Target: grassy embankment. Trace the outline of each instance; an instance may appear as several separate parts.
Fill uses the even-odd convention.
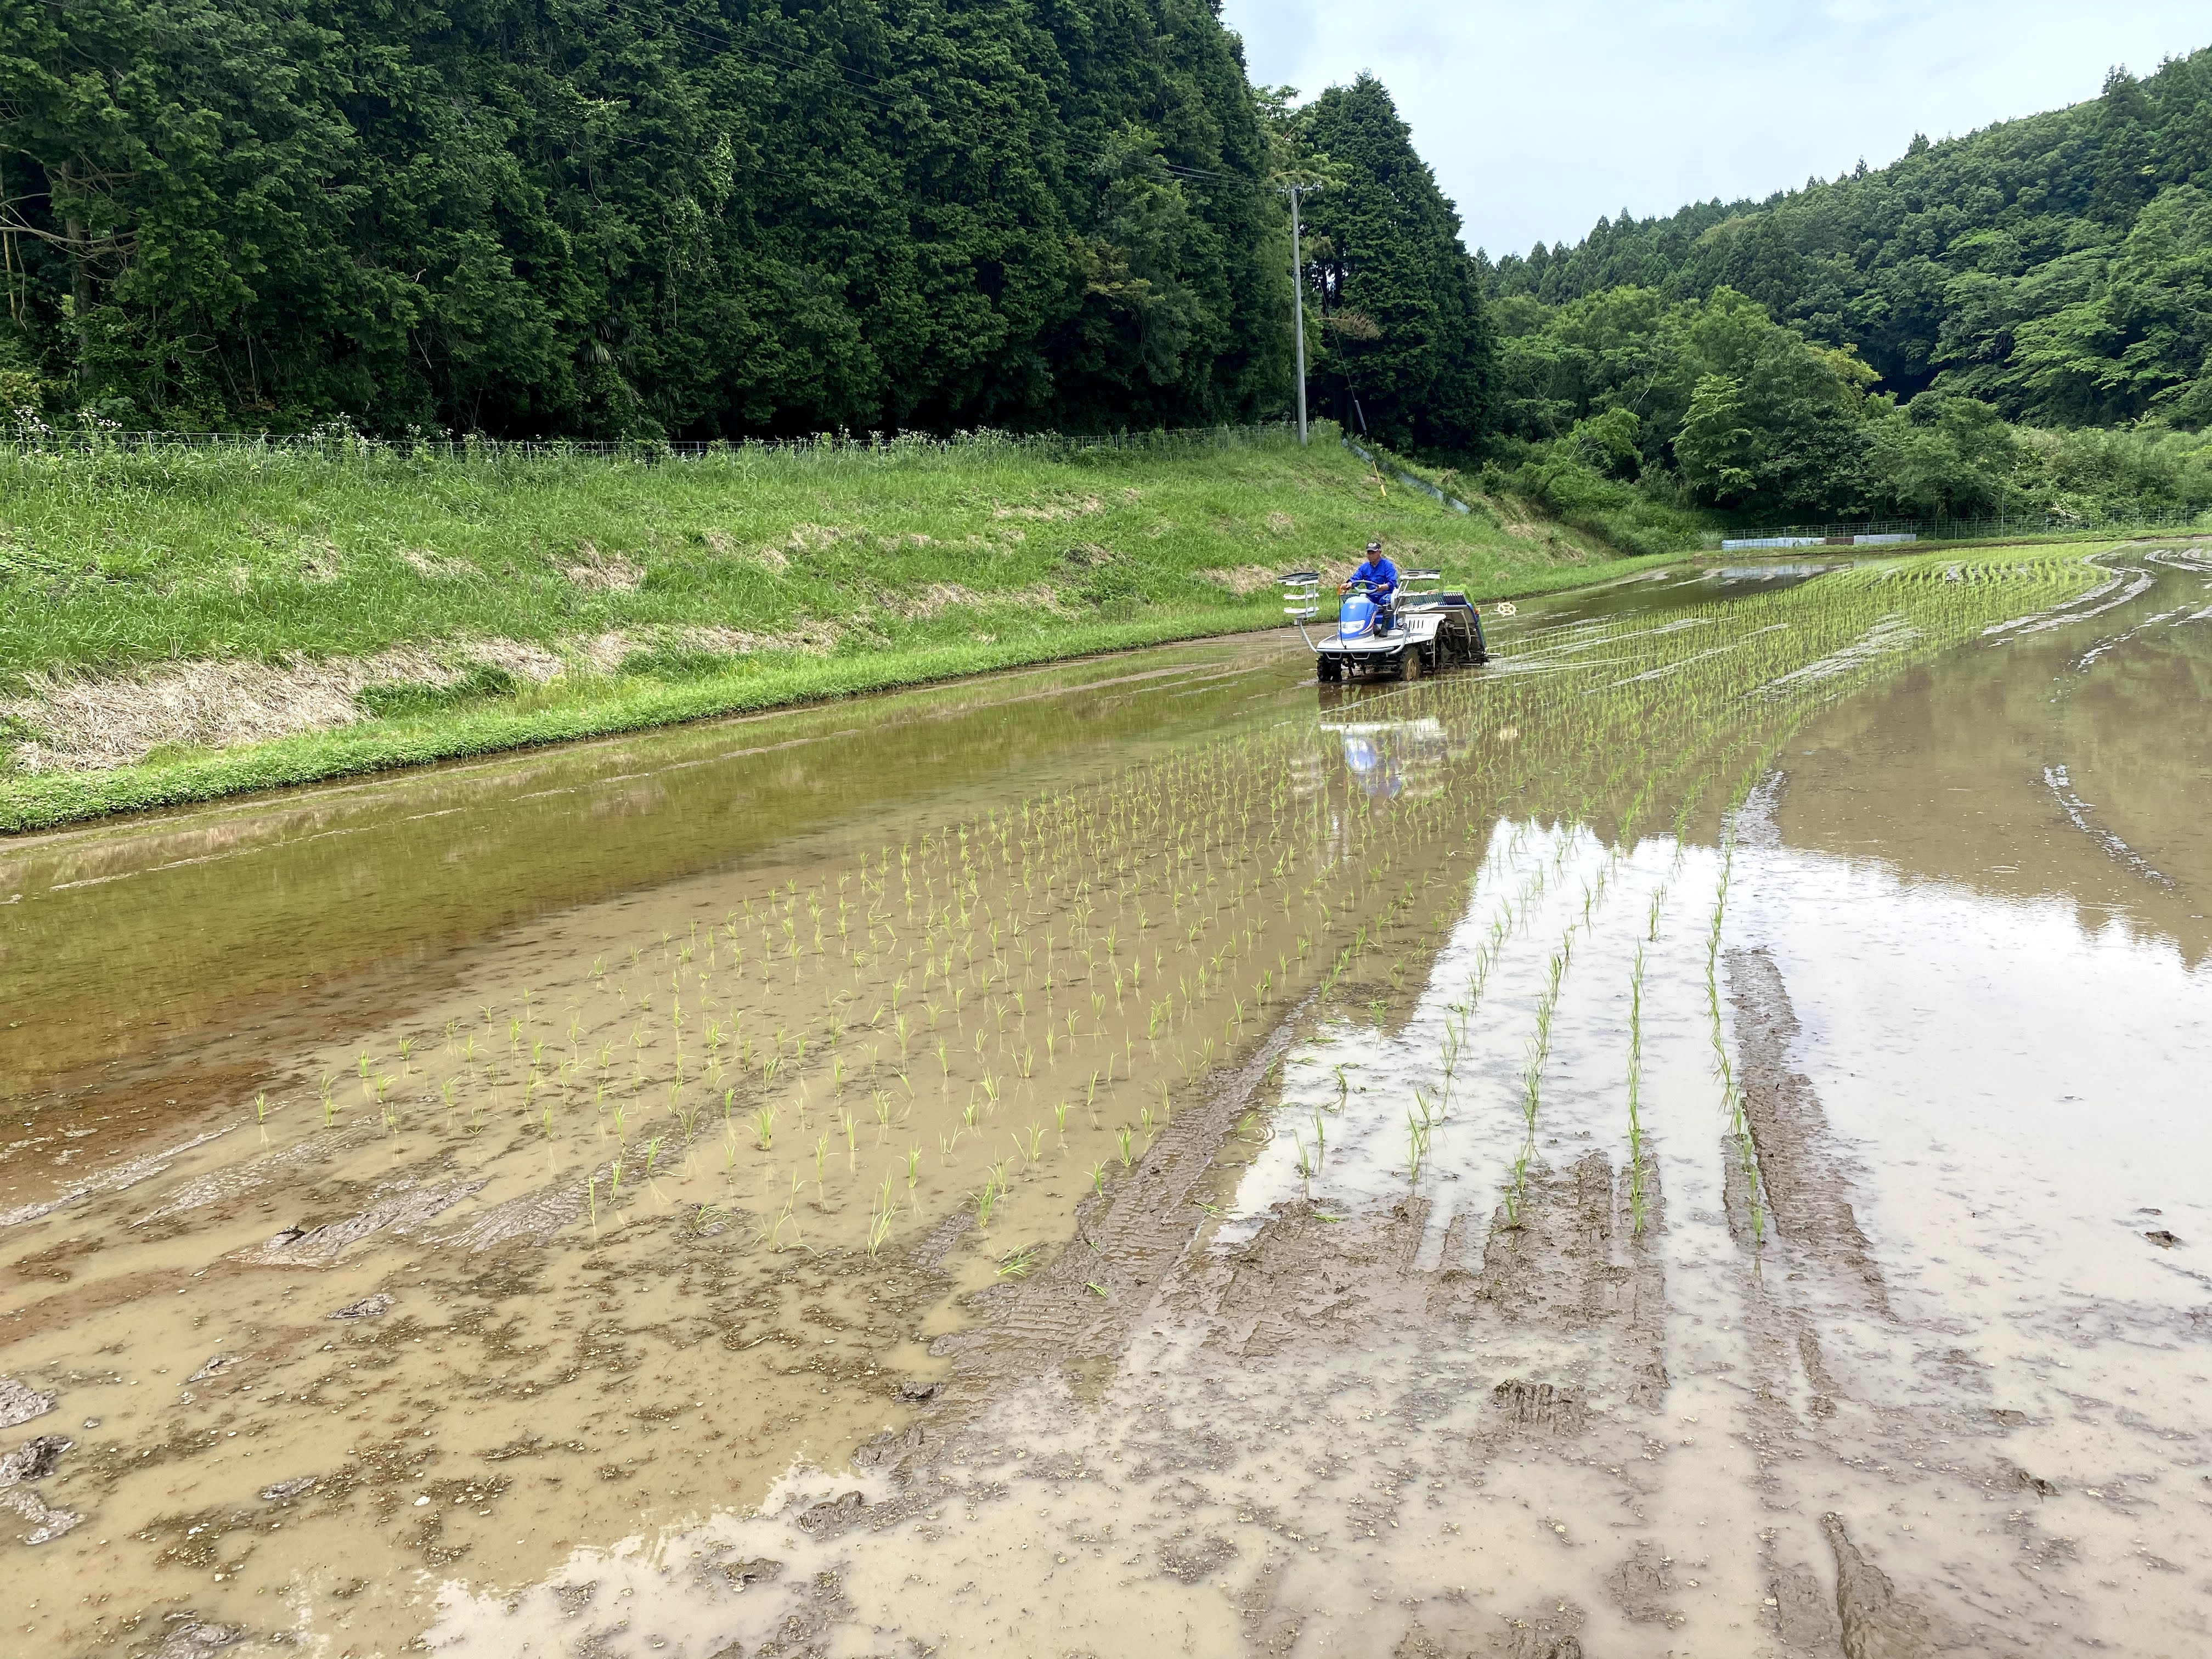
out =
[[[0,457],[0,831],[21,832],[96,815],[919,683],[1094,652],[1278,625],[1274,572],[1306,562],[1346,569],[1368,535],[1384,535],[1401,564],[1435,564],[1480,600],[1558,587],[1611,574],[1614,564],[1595,540],[1506,514],[1461,516],[1372,475],[1324,433],[1304,452],[1285,441],[1079,453],[1008,442],[748,453],[652,466],[588,459],[488,463],[301,453]]]

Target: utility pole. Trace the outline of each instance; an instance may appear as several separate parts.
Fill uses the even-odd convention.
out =
[[[1300,228],[1298,209],[1300,193],[1320,190],[1319,185],[1294,185],[1280,187],[1289,199],[1291,222],[1291,273],[1293,280],[1294,320],[1294,343],[1296,363],[1296,405],[1298,440],[1302,446],[1308,442],[1306,367],[1303,322],[1304,270],[1300,252]]]

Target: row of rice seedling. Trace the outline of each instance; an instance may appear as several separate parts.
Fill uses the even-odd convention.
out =
[[[1394,695],[1451,734],[1434,787],[1382,799],[1304,762],[1317,738],[1301,723],[1152,757],[1102,781],[991,805],[765,885],[735,878],[724,909],[576,966],[563,982],[482,1003],[429,1051],[410,1032],[384,1054],[348,1043],[360,1102],[392,1135],[434,1135],[473,1164],[548,1145],[610,1170],[590,1203],[600,1227],[704,1202],[751,1215],[757,1244],[881,1254],[908,1228],[964,1203],[988,1228],[1030,1175],[1066,1160],[1097,1188],[1173,1119],[1179,1102],[1280,1015],[1310,996],[1389,1000],[1484,879],[1518,875],[1434,1064],[1402,1118],[1408,1176],[1417,1182],[1451,1109],[1459,1066],[1496,952],[1547,893],[1571,912],[1535,1006],[1522,1080],[1523,1139],[1507,1203],[1524,1194],[1560,984],[1602,904],[1613,863],[1652,816],[1671,811],[1677,839],[1692,835],[1717,778],[1749,776],[1802,709],[1917,652],[1954,645],[2003,615],[2083,586],[2094,574],[2056,561],[1967,583],[1931,580],[1911,566],[1835,574],[1790,592],[1691,608],[1688,628],[1616,622],[1577,631],[1571,655],[1531,652],[1533,672],[1437,681]],[[1525,869],[1490,848],[1490,824],[1503,813],[1591,824],[1613,851],[1579,892],[1564,899],[1568,838]],[[1913,635],[1909,650],[1851,654],[1899,615]],[[1632,1109],[1631,1196],[1639,1215],[1645,1127]],[[1317,1174],[1330,1157],[1328,1127],[1316,1120],[1303,1157]],[[325,1068],[318,1118],[337,1112],[334,1065]],[[1748,1152],[1740,1101],[1723,1070],[1733,1126]],[[1722,890],[1707,954],[1716,974]],[[1717,1066],[1726,1066],[1712,981]]]
[[[1600,910],[1615,863],[1653,813],[1671,809],[1678,859],[1701,821],[1727,826],[1744,787],[1722,799],[1717,780],[1752,781],[1808,709],[1922,654],[1968,641],[2000,617],[2041,606],[2094,584],[2097,573],[2067,560],[2007,568],[2001,582],[1957,585],[1904,566],[1843,573],[1790,592],[1692,608],[1692,621],[1727,629],[1726,637],[1632,620],[1574,629],[1562,653],[1526,678],[1540,689],[1508,702],[1494,683],[1457,708],[1455,685],[1436,688],[1425,702],[1505,741],[1469,745],[1443,780],[1492,807],[1553,814],[1559,824],[1589,823],[1610,836],[1611,854],[1583,884],[1578,913],[1545,963],[1514,1094],[1522,1133],[1501,1186],[1509,1222],[1524,1202],[1561,979]],[[1436,1086],[1417,1079],[1395,1118],[1407,1176],[1417,1185],[1431,1164],[1460,1073],[1477,993],[1453,1004],[1431,1066]],[[1642,1075],[1644,967],[1640,950],[1630,970],[1627,1181],[1632,1230],[1646,1225],[1650,1153]],[[1720,1020],[1717,926],[1706,937],[1707,998],[1729,1139],[1742,1163],[1755,1236],[1765,1235],[1765,1197]],[[1522,924],[1549,883],[1563,879],[1568,842],[1559,838],[1547,863],[1526,872],[1504,926]],[[1643,933],[1656,942],[1669,885],[1663,879],[1649,892]],[[1296,1140],[1310,1174],[1321,1137],[1299,1131]],[[1490,817],[1468,814],[1469,837],[1487,834]],[[1531,821],[1525,821],[1510,843],[1517,851]],[[1479,957],[1478,981],[1492,957]]]

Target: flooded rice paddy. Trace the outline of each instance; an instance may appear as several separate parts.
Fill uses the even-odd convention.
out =
[[[2087,562],[2051,550],[1646,579],[1494,622],[1491,669],[1406,686],[1317,688],[1294,640],[1181,647],[910,696],[410,775],[17,842],[0,850],[0,1534],[11,1655],[2193,1655],[2212,1650],[2212,1200],[2206,1197],[2212,555],[2148,544]]]

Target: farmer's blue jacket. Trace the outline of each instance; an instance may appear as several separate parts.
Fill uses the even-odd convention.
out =
[[[1400,579],[1397,568],[1386,555],[1372,556],[1362,563],[1353,574],[1352,580],[1371,583],[1378,602],[1388,600],[1394,593]]]

